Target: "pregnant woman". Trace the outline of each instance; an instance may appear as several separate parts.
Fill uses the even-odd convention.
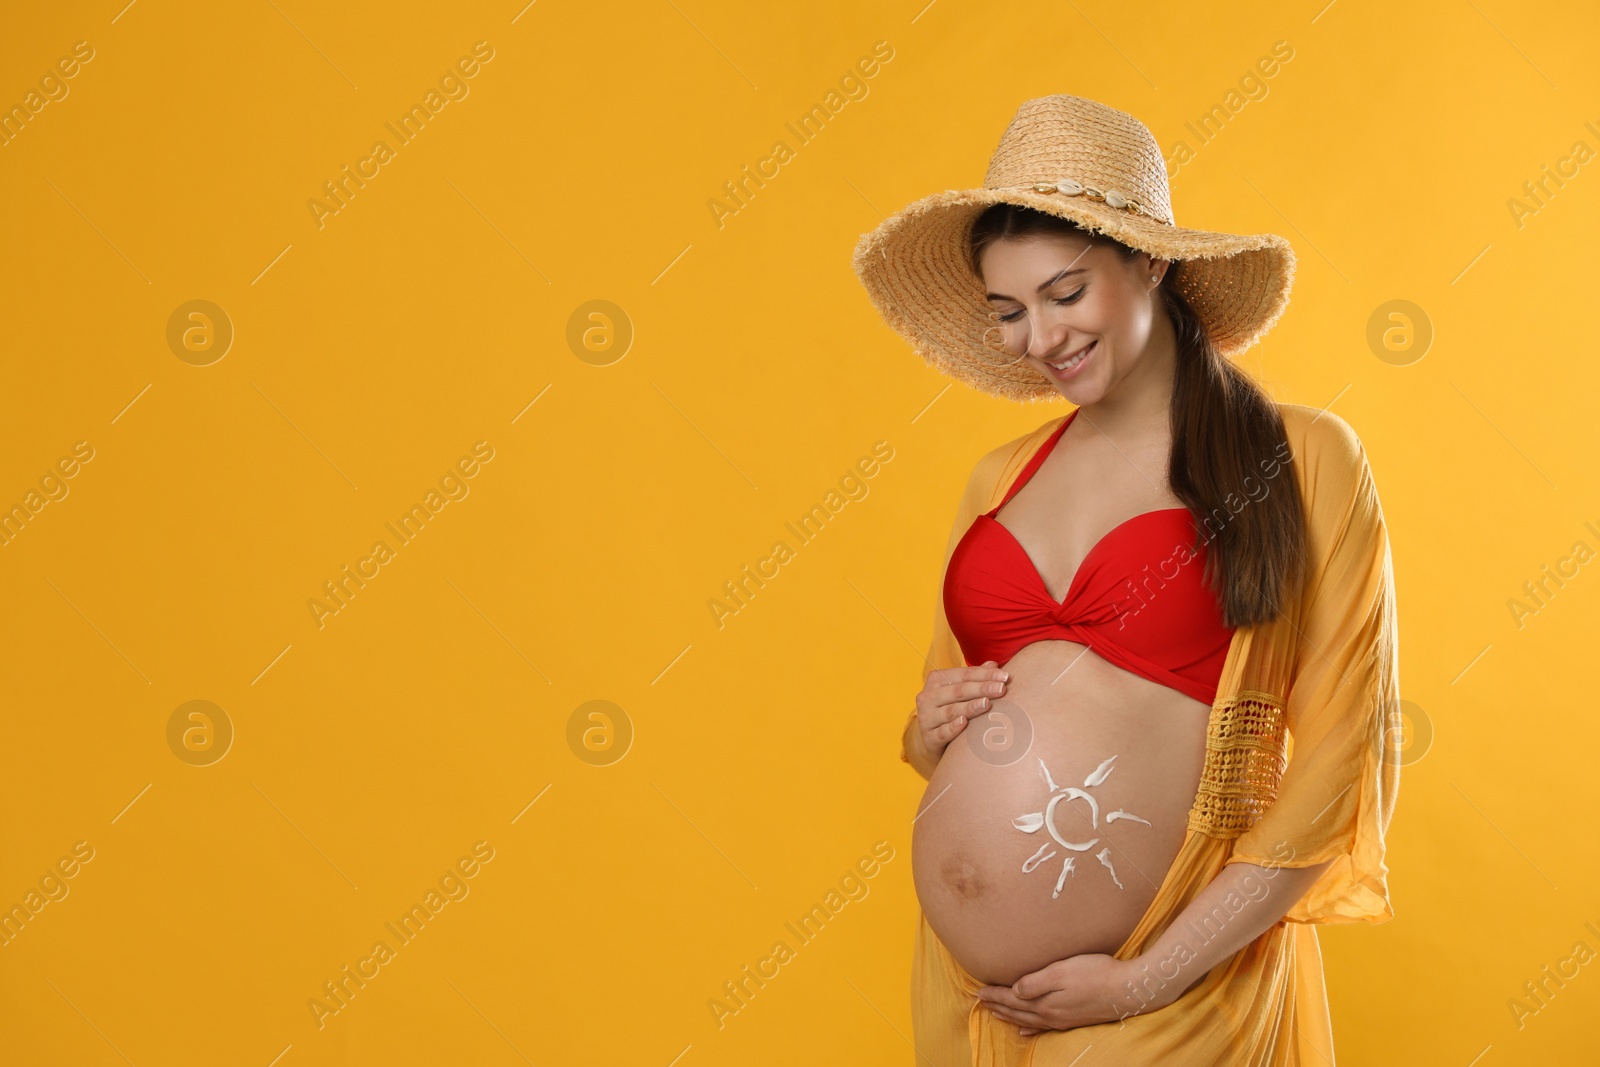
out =
[[[1004,134],[981,189],[943,193],[915,203],[861,239],[854,264],[876,307],[931,365],[992,395],[1024,401],[1065,397],[1074,410],[984,455],[972,470],[949,537],[927,670],[902,739],[902,758],[929,781],[912,825],[912,869],[921,909],[913,957],[912,1014],[919,1064],[992,1066],[1089,1064],[1318,1064],[1335,1061],[1315,924],[1390,919],[1383,840],[1397,791],[1398,647],[1389,542],[1364,449],[1349,425],[1329,411],[1275,401],[1229,360],[1273,326],[1286,307],[1295,259],[1285,239],[1176,228],[1161,154],[1151,133],[1131,115],[1075,96],[1025,102]]]

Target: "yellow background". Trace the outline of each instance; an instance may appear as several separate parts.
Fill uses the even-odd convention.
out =
[[[1594,436],[1593,265],[1600,177],[1586,164],[1520,226],[1507,202],[1600,128],[1597,15],[1590,5],[1332,3],[1193,5],[750,3],[323,5],[291,0],[218,4],[112,1],[17,8],[0,36],[0,102],[17,104],[80,39],[95,55],[0,153],[5,348],[0,503],[18,505],[80,440],[94,455],[0,552],[5,677],[0,904],[19,902],[81,840],[94,854],[0,954],[0,1059],[27,1064],[910,1064],[907,993],[913,917],[908,831],[922,782],[897,759],[897,735],[918,683],[954,501],[977,455],[1067,409],[989,400],[926,369],[875,316],[849,265],[857,236],[926,193],[975,185],[1018,103],[1061,91],[1106,101],[1195,150],[1172,183],[1179,224],[1288,236],[1301,260],[1289,313],[1243,361],[1281,400],[1332,407],[1365,441],[1394,541],[1404,696],[1433,729],[1432,748],[1408,762],[1390,840],[1394,921],[1323,933],[1341,1064],[1549,1064],[1593,1056],[1600,977],[1591,963],[1519,1028],[1507,1003],[1582,940],[1597,951],[1594,650],[1600,580],[1590,562],[1520,628],[1507,603],[1600,527]],[[895,853],[830,925],[720,1030],[706,1005],[881,840]],[[307,1005],[480,840],[495,850],[453,902],[320,1029]],[[707,605],[881,440],[894,454],[826,529],[720,629]],[[321,229],[307,205],[480,40],[495,57]],[[318,627],[307,605],[481,440],[494,457],[342,610]],[[224,359],[194,367],[167,346],[168,317],[196,298],[220,305],[236,332]],[[593,767],[568,748],[568,718],[590,699],[620,706],[635,736],[621,761]],[[191,699],[216,703],[236,732],[220,762],[189,766],[167,745],[168,720]],[[1396,298],[1416,303],[1434,330],[1427,354],[1403,367],[1380,359],[1365,339],[1374,310]],[[635,333],[623,358],[597,367],[568,346],[569,317],[592,299],[621,307]],[[785,131],[881,40],[894,54],[809,145]],[[1185,131],[1281,40],[1294,54],[1206,145]],[[782,138],[794,158],[720,227],[707,203]]]

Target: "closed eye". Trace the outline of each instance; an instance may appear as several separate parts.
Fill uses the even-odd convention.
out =
[[[1081,298],[1087,287],[1083,286],[1067,296],[1060,298],[1056,298],[1055,302],[1060,305],[1069,305],[1075,303]],[[1024,310],[1020,308],[1017,312],[999,316],[1000,321],[1005,322],[1015,321],[1023,315]]]

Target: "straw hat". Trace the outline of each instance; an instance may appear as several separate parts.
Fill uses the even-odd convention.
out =
[[[1152,133],[1133,116],[1098,102],[1070,95],[1051,95],[1022,103],[1000,140],[980,189],[950,190],[916,201],[858,240],[853,265],[879,313],[930,365],[985,392],[1008,399],[1035,400],[1060,396],[1052,382],[1024,361],[1002,350],[981,280],[972,270],[968,256],[969,231],[978,214],[994,203],[1009,202],[1067,218],[1159,259],[1183,261],[1174,283],[1205,324],[1212,341],[1225,357],[1244,351],[1275,323],[1287,306],[1296,258],[1287,240],[1275,234],[1236,235],[1175,226],[1163,157]]]

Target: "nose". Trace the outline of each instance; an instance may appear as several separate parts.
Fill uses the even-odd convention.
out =
[[[1038,359],[1043,360],[1059,348],[1067,333],[1065,323],[1048,312],[1038,317],[1029,316],[1030,326],[1026,354]]]

